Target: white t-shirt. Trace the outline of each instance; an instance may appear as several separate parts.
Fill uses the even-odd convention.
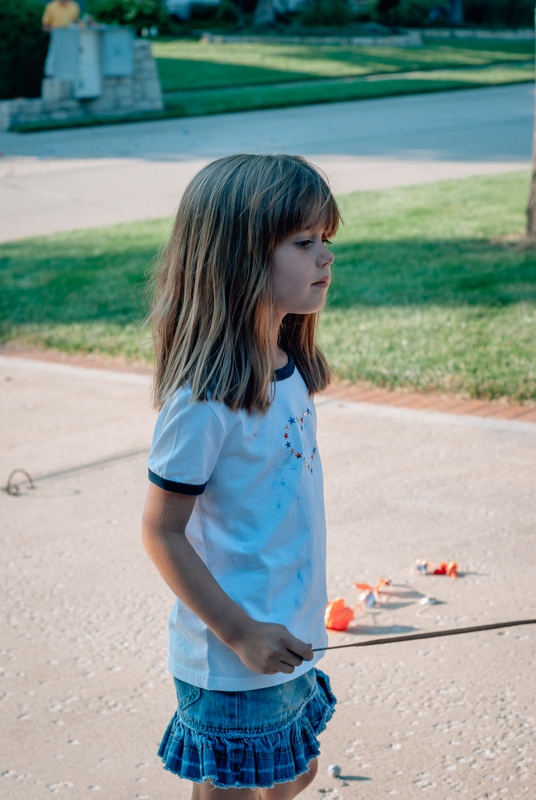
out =
[[[286,367],[276,371],[275,396],[266,414],[231,411],[224,403],[192,401],[189,387],[179,388],[164,405],[157,420],[149,461],[149,479],[163,490],[198,496],[186,530],[187,538],[225,592],[255,620],[283,624],[297,637],[317,648],[327,644],[324,614],[327,598],[325,567],[325,521],[322,471],[316,443],[316,416],[313,401],[291,357]],[[316,652],[314,662],[305,662],[291,674],[261,675],[247,668],[230,648],[223,644],[189,608],[177,598],[169,622],[169,669],[176,678],[203,688],[227,691],[248,690],[281,684],[308,671],[323,654]]]

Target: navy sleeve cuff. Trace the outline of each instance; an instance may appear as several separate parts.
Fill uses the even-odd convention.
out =
[[[173,481],[160,477],[149,469],[148,472],[149,481],[165,491],[192,496],[197,496],[202,494],[206,487],[207,483],[200,485],[191,485]]]

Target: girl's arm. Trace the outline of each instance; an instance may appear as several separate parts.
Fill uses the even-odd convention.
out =
[[[186,537],[185,530],[196,501],[195,497],[167,492],[151,484],[148,493],[143,516],[142,539],[145,550],[174,594],[192,610],[213,632],[220,640],[234,651],[248,668],[261,674],[290,673],[305,660],[313,660],[311,646],[294,637],[285,626],[274,623],[265,623],[254,620],[223,591]]]

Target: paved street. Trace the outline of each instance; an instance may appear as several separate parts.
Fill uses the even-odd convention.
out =
[[[520,85],[213,116],[28,134],[0,133],[0,149],[5,155],[0,161],[0,241],[53,232],[172,215],[183,189],[194,173],[207,161],[232,152],[288,152],[302,154],[324,169],[337,193],[508,171],[529,166],[533,118],[533,86]]]

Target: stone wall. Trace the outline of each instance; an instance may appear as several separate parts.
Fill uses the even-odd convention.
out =
[[[0,130],[8,130],[18,124],[88,119],[95,117],[105,117],[116,118],[135,113],[151,111],[159,111],[163,109],[163,98],[154,58],[152,54],[150,42],[140,39],[134,41],[134,62],[133,75],[127,77],[103,78],[102,94],[97,98],[88,100],[79,100],[73,97],[73,85],[68,81],[61,81],[46,77],[42,84],[42,98],[26,99],[22,98],[0,102]]]
[[[361,46],[380,46],[417,47],[422,45],[422,38],[421,31],[413,30],[403,34],[358,36],[352,35],[311,35],[307,34],[301,35],[263,35],[217,34],[206,31],[200,32],[201,41],[219,43],[243,43],[294,44],[307,44],[342,45],[347,44]]]

